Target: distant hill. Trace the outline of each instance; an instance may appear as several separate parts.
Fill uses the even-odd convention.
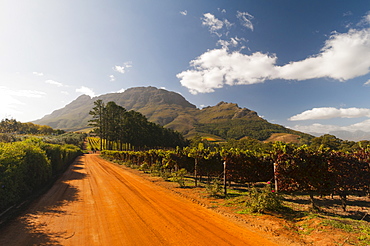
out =
[[[279,125],[270,123],[258,116],[256,112],[245,108],[240,108],[236,103],[231,103],[221,102],[215,106],[211,106],[201,109],[196,108],[196,106],[188,102],[184,97],[177,93],[153,87],[133,87],[121,93],[111,93],[92,98],[86,95],[82,95],[63,108],[55,111],[39,120],[33,122],[42,125],[48,125],[54,128],[70,131],[80,130],[87,128],[88,122],[91,117],[88,112],[93,108],[95,100],[101,99],[105,103],[112,101],[128,110],[134,110],[143,114],[151,121],[180,132],[189,138],[197,134],[213,139],[223,140],[231,138],[238,139],[245,137],[251,137],[262,141],[270,138],[273,133],[282,133],[295,135],[295,141],[312,139],[311,135],[291,130]]]
[[[330,134],[335,136],[338,138],[345,140],[354,141],[356,142],[364,140],[370,140],[370,132],[360,131],[362,130],[352,131],[347,131],[341,130],[343,131],[331,131],[327,134]],[[318,133],[315,132],[311,133],[313,136],[317,136],[318,137],[324,134],[325,133]]]

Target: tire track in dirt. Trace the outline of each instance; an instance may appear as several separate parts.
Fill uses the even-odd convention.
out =
[[[28,209],[19,217],[10,223],[0,231],[0,245],[110,245],[191,245],[277,245],[216,213],[186,199],[173,194],[169,191],[102,159],[98,155],[90,154],[78,158],[48,192],[32,203]]]

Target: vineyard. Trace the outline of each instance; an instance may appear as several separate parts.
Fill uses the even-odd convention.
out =
[[[133,165],[144,171],[156,171],[167,176],[178,176],[179,170],[184,170],[193,177],[195,187],[201,178],[207,178],[208,182],[217,179],[223,179],[225,195],[227,191],[226,184],[253,184],[259,182],[268,182],[274,185],[274,192],[293,194],[304,193],[310,195],[312,206],[317,209],[314,196],[333,195],[338,195],[342,202],[342,209],[346,210],[346,199],[348,195],[369,195],[370,187],[370,149],[362,149],[349,153],[334,151],[328,149],[312,150],[305,146],[297,147],[277,142],[274,146],[274,150],[267,153],[260,153],[249,151],[243,151],[235,149],[221,150],[200,147],[196,148],[187,147],[170,150],[128,151],[102,151],[102,155],[111,160],[115,160]]]
[[[87,137],[87,149],[91,151],[95,150],[99,150],[100,148],[100,138],[96,137]]]
[[[120,144],[116,142],[110,140],[108,145],[107,141],[108,142],[106,139],[101,139],[102,143],[100,143],[100,138],[98,137],[87,137],[87,150],[92,151],[97,151],[105,148],[103,147],[106,146],[111,146],[109,147],[113,150],[118,150],[123,149],[128,150],[132,149],[132,148],[131,144],[124,143]]]

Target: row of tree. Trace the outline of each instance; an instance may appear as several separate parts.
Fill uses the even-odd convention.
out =
[[[44,125],[38,125],[30,122],[24,123],[22,123],[14,119],[10,119],[6,118],[0,121],[0,133],[7,133],[28,134],[40,134],[44,135],[57,134],[61,134],[65,132],[62,130],[54,130],[52,127]]]
[[[101,100],[94,101],[94,108],[89,112],[92,116],[92,120],[90,120],[90,126],[94,126],[94,131],[100,138],[100,149],[112,149],[113,145],[118,146],[121,150],[126,143],[136,147],[143,148],[172,147],[181,146],[185,146],[187,143],[181,134],[170,129],[165,128],[157,124],[148,121],[146,117],[140,113],[132,110],[128,111],[124,108],[111,101],[106,104]]]

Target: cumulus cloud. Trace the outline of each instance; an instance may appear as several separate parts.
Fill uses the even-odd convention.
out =
[[[112,81],[112,82],[116,80],[115,76],[113,75],[109,75],[110,81]]]
[[[364,121],[346,126],[342,126],[326,124],[322,124],[316,123],[309,125],[296,125],[292,127],[291,128],[295,130],[310,133],[318,133],[322,134],[327,133],[334,131],[345,131],[354,132],[359,130],[360,131],[368,131],[369,128],[370,130],[370,119]]]
[[[255,16],[253,16],[247,12],[241,12],[237,11],[237,17],[241,23],[242,25],[243,26],[253,31],[254,29],[253,25],[251,21],[254,17]]]
[[[351,29],[346,33],[333,33],[325,43],[319,54],[307,58],[301,61],[291,62],[282,66],[276,66],[277,56],[274,54],[265,54],[260,52],[256,52],[250,55],[243,54],[239,51],[230,51],[229,46],[233,43],[229,41],[218,41],[222,48],[218,49],[209,50],[190,62],[192,69],[176,74],[182,85],[188,88],[192,94],[212,92],[217,88],[221,88],[225,85],[232,85],[261,83],[267,80],[279,79],[292,80],[305,80],[317,78],[331,78],[340,81],[344,81],[370,73],[370,28],[361,30]],[[214,23],[213,30],[220,28],[221,24],[216,21],[209,21],[209,23]]]
[[[364,86],[370,86],[370,79],[368,80],[364,83]]]
[[[295,80],[304,80],[316,78],[322,78],[326,77],[335,79],[340,81],[344,81],[350,79],[367,74],[370,70],[370,48],[370,29],[357,30],[352,29],[347,33],[335,33],[326,41],[324,46],[319,54],[297,62],[293,62],[281,67],[276,67],[276,78]]]
[[[95,94],[93,90],[87,87],[83,86],[79,87],[81,88],[76,89],[76,92],[79,92],[86,95],[90,96],[91,98],[96,96],[95,95]]]
[[[370,25],[370,11],[367,12],[367,13],[357,25],[358,26],[366,26]]]
[[[46,80],[45,83],[57,86],[57,87],[61,87],[64,85],[62,83],[52,80]]]
[[[244,84],[253,84],[262,82],[271,76],[271,71],[274,70],[274,66],[277,58],[273,55],[271,56],[257,52],[251,55],[245,55],[238,52],[229,52],[227,48],[221,48],[208,51],[189,63],[194,69],[181,72],[177,76],[180,80],[181,84],[189,89],[191,93],[195,94],[200,93],[214,92],[214,88],[222,88],[225,84],[229,85]]]
[[[185,11],[180,11],[180,14],[186,16],[187,14],[187,10],[183,10]]]
[[[290,118],[288,120],[292,121],[311,120],[322,119],[343,118],[351,118],[370,117],[370,109],[364,108],[339,108],[339,109],[331,107],[322,107],[320,108],[314,108],[310,110],[305,111]]]

